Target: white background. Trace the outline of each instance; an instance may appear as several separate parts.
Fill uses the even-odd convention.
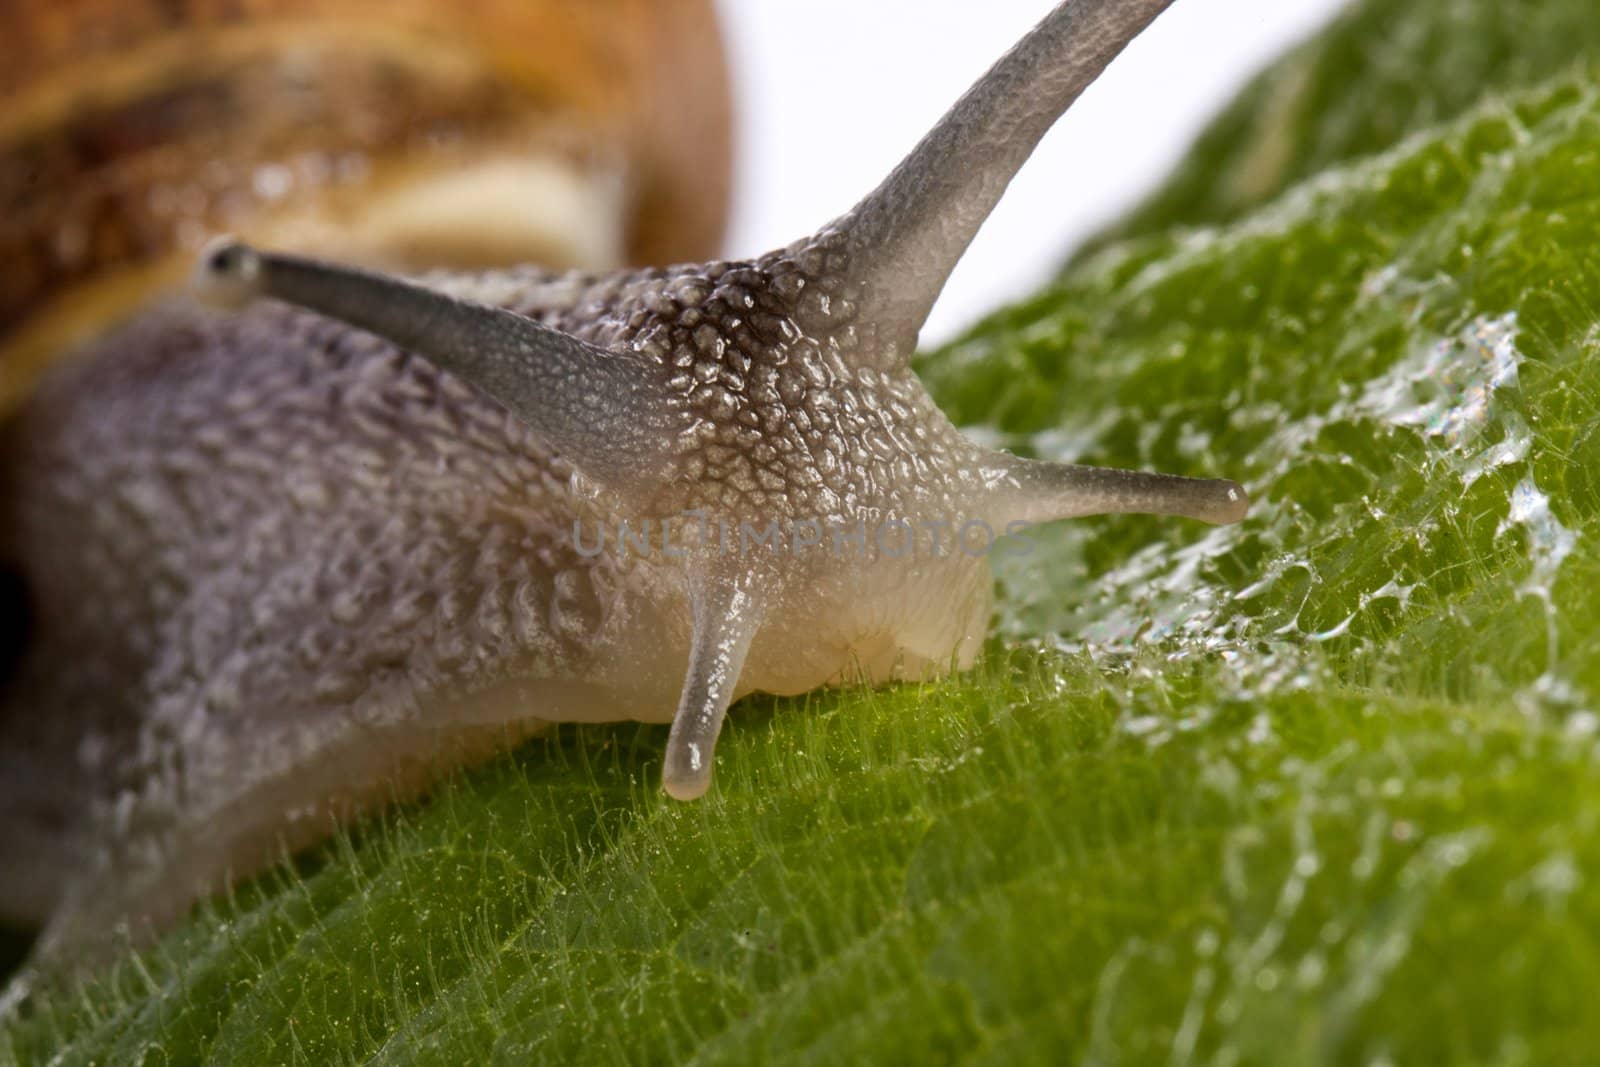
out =
[[[727,254],[746,257],[785,244],[845,211],[878,182],[971,83],[1051,7],[1049,0],[719,0],[738,106],[738,166]],[[921,337],[924,345],[946,338],[989,310],[1036,288],[1057,268],[1070,248],[1139,200],[1174,166],[1203,125],[1257,70],[1330,19],[1345,0],[1179,0],[1121,56],[1052,130],[1010,189],[953,276]]]

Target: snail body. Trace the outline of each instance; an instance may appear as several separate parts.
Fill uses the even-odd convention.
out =
[[[793,693],[853,679],[925,678],[972,663],[988,621],[994,539],[1021,524],[1102,512],[1148,511],[1229,523],[1243,517],[1245,496],[1235,483],[1038,462],[980,448],[951,426],[909,369],[918,329],[957,259],[1032,147],[1077,94],[1171,0],[1067,0],[997,63],[875,192],[818,233],[754,260],[565,274],[531,267],[394,276],[220,241],[201,257],[200,288],[230,311],[178,299],[146,310],[46,380],[5,431],[3,549],[27,580],[39,624],[8,685],[7,699],[50,714],[5,717],[0,749],[12,802],[33,805],[0,835],[6,856],[53,841],[52,862],[4,881],[3,906],[47,923],[40,951],[58,954],[126,921],[160,925],[205,890],[325,834],[337,817],[426,783],[443,765],[476,759],[542,722],[634,719],[672,723],[662,775],[668,794],[690,800],[710,787],[715,741],[730,702],[747,692]]]

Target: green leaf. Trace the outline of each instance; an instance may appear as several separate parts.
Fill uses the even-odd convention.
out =
[[[711,796],[683,806],[658,795],[659,728],[563,728],[207,908],[173,938],[78,991],[57,992],[0,1037],[0,1062],[144,1063],[945,1061],[1578,1062],[1600,1043],[1591,1003],[1600,976],[1600,731],[1600,551],[1600,67],[1557,65],[1493,0],[1395,8],[1374,0],[1295,62],[1314,74],[1316,109],[1298,113],[1279,192],[1211,230],[1156,225],[1080,260],[1054,287],[923,360],[922,372],[947,410],[985,436],[1040,454],[1241,478],[1257,501],[1245,525],[1211,530],[1154,518],[1090,520],[1035,531],[1033,552],[1002,559],[999,631],[979,669],[942,684],[745,702],[732,717]],[[1477,78],[1362,134],[1347,128],[1380,91],[1349,66],[1368,40],[1371,71],[1391,71],[1409,39],[1434,43],[1389,81],[1420,99],[1436,81]],[[1472,57],[1553,79],[1486,95]],[[1550,3],[1543,22],[1576,41],[1597,19]],[[1451,35],[1499,33],[1476,51]],[[1251,151],[1240,133],[1206,150]]]
[[[1230,221],[1320,172],[1393,147],[1409,135],[1429,129],[1489,100],[1543,81],[1600,53],[1600,20],[1589,0],[1390,0],[1352,3],[1326,30],[1258,77],[1210,126],[1163,190],[1114,230],[1121,236],[1149,234],[1173,226]]]

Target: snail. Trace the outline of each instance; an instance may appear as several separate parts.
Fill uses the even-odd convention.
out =
[[[154,302],[48,375],[5,429],[3,552],[31,593],[36,624],[8,683],[0,746],[7,778],[0,899],[9,914],[45,920],[39,955],[80,953],[120,923],[160,927],[205,892],[327,834],[341,817],[426,785],[440,768],[481,758],[543,722],[630,720],[670,723],[661,780],[670,797],[691,801],[710,787],[716,741],[730,703],[753,691],[788,695],[842,682],[929,678],[971,665],[990,619],[989,559],[1036,522],[1110,512],[1151,512],[1229,524],[1244,517],[1246,496],[1235,482],[1068,465],[984,449],[954,429],[909,369],[919,329],[948,274],[1037,141],[1086,86],[1172,0],[1065,0],[992,67],[874,192],[813,235],[755,259],[609,271],[455,267],[398,275],[221,239],[202,253],[195,277],[206,299]]]

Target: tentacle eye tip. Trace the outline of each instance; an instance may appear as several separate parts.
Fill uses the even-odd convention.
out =
[[[1219,480],[1217,487],[1217,496],[1213,516],[1208,520],[1219,525],[1235,524],[1241,521],[1247,516],[1250,505],[1249,496],[1239,483],[1229,480]]]
[[[262,271],[261,256],[255,250],[231,236],[224,235],[213,239],[201,253],[195,273],[194,287],[201,296],[212,302],[225,307],[237,307],[259,295]]]

